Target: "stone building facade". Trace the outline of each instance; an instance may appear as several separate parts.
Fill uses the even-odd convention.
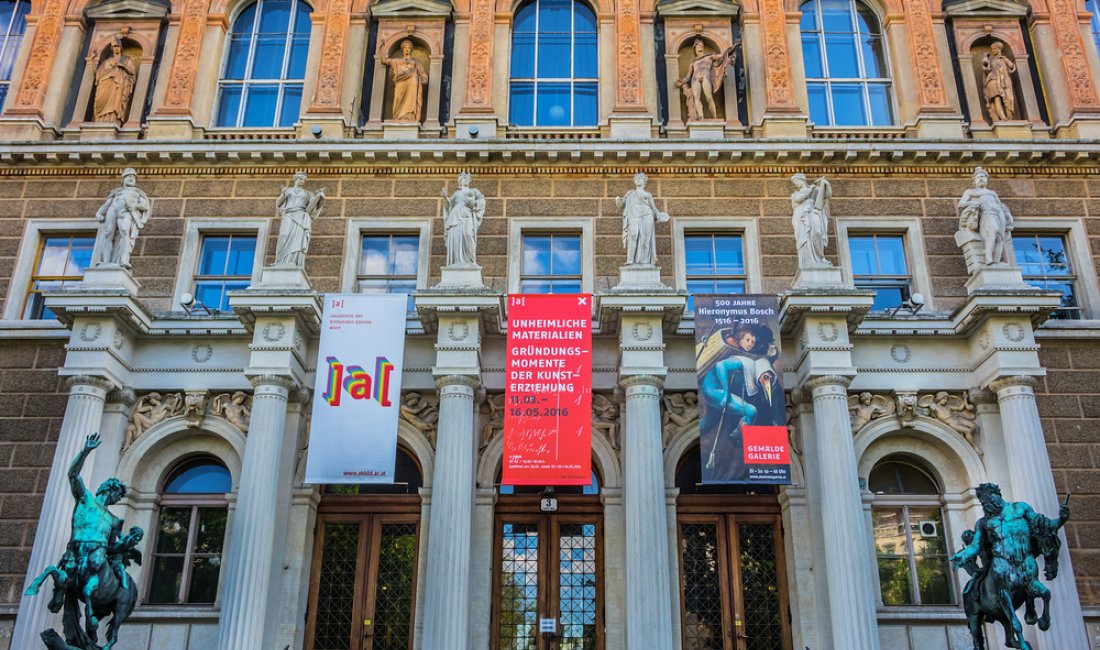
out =
[[[0,59],[0,510],[0,647],[30,648],[52,620],[43,598],[22,597],[27,579],[58,557],[68,534],[67,466],[88,432],[104,435],[87,480],[117,476],[132,488],[116,511],[147,530],[145,566],[132,568],[142,597],[118,648],[656,648],[962,649],[970,642],[961,603],[965,575],[945,569],[945,558],[982,513],[973,488],[986,480],[1051,515],[1065,492],[1074,492],[1049,633],[1027,632],[1036,649],[1100,648],[1100,302],[1095,253],[1100,249],[1100,110],[1096,4],[1066,0],[856,1],[717,0],[524,2],[121,0],[0,0],[10,18]],[[536,493],[500,485],[506,294],[550,287],[594,293],[593,486],[559,492],[559,513],[541,513]],[[794,485],[774,490],[701,487],[692,290],[780,294]],[[303,484],[322,293],[410,291],[396,488],[380,491]],[[1015,222],[1006,271],[1029,283],[996,281],[969,263],[958,243],[959,202],[980,165]],[[100,207],[130,166],[153,205],[124,278],[103,282],[85,276]],[[614,292],[625,256],[617,203],[639,171],[670,222],[657,226],[657,257],[666,291]],[[445,259],[440,204],[464,169],[487,200],[477,248],[485,289],[437,289]],[[280,230],[274,200],[299,169],[327,193],[304,264],[308,287],[264,283]],[[790,202],[792,173],[831,181],[829,258],[838,280],[813,287],[801,281]],[[701,120],[692,120],[678,81],[689,75],[698,37],[707,56],[734,50]],[[400,58],[405,39],[428,81],[401,89],[383,58]],[[394,95],[419,91],[420,120],[394,121]],[[111,82],[124,89],[117,119],[98,121]],[[563,639],[539,636],[531,624],[557,618]],[[1007,92],[1013,119],[995,120],[990,103]],[[566,16],[567,46],[543,26]],[[995,42],[1014,70],[997,81]],[[567,73],[530,62],[566,60]]]

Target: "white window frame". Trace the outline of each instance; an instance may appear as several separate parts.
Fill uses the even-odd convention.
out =
[[[1081,311],[1081,318],[1076,320],[1049,320],[1044,323],[1064,327],[1085,327],[1085,321],[1095,321],[1100,318],[1100,283],[1097,279],[1086,228],[1081,218],[1026,218],[1014,220],[1013,230],[1023,232],[1063,237],[1073,270],[1076,277],[1075,288]],[[1008,252],[1013,264],[1015,264],[1014,240]]]
[[[746,293],[762,293],[762,273],[758,222],[754,219],[744,218],[676,218],[672,220],[674,274],[675,288],[687,291],[685,235],[741,235],[745,262],[746,282]],[[685,316],[694,316],[689,312],[685,312]]]
[[[356,293],[356,280],[362,247],[362,239],[363,235],[416,234],[419,240],[416,289],[424,289],[428,287],[431,234],[431,219],[411,218],[376,219],[371,218],[353,218],[346,221],[345,244],[340,286],[343,293]]]
[[[591,294],[594,286],[594,219],[588,218],[521,217],[509,219],[508,258],[508,291],[511,295],[520,293],[523,252],[523,236],[528,233],[533,234],[543,233],[554,234],[579,234],[581,242],[581,292]]]
[[[34,269],[39,250],[45,238],[54,235],[80,234],[87,233],[94,237],[98,230],[98,223],[87,219],[33,219],[27,221],[16,260],[3,313],[3,319],[24,323],[32,321],[22,318],[24,302]]]
[[[930,312],[935,311],[931,279],[926,258],[924,241],[919,219],[914,218],[850,217],[836,218],[836,237],[842,276],[846,283],[853,283],[854,279],[849,244],[849,233],[854,230],[857,235],[870,234],[890,236],[902,236],[910,278],[910,293],[920,293],[925,301],[925,309]]]
[[[892,611],[919,611],[925,608],[946,608],[955,609],[961,605],[961,595],[954,571],[948,571],[948,588],[954,603],[936,603],[928,604],[916,602],[920,600],[919,590],[916,586],[916,555],[911,544],[912,534],[908,527],[906,531],[907,538],[906,553],[907,564],[910,574],[910,594],[914,599],[914,603],[907,605],[885,605],[882,595],[882,587],[877,569],[878,553],[874,531],[872,523],[871,538],[871,549],[875,564],[874,578],[876,589],[876,600],[879,608],[888,608]],[[950,545],[952,539],[946,499],[940,487],[940,495],[902,494],[893,494],[887,495],[871,494],[869,511],[873,523],[873,512],[877,509],[901,509],[908,524],[908,511],[913,508],[934,508],[939,510],[941,533],[946,543],[947,557],[951,556]]]
[[[270,220],[266,218],[212,218],[210,219],[188,219],[186,226],[184,241],[180,254],[180,262],[177,272],[171,307],[171,311],[179,311],[183,293],[189,293],[194,295],[195,279],[198,269],[202,239],[205,234],[215,235],[222,234],[245,235],[256,235],[257,241],[250,283],[255,284],[259,282],[266,254],[266,248],[270,227]]]

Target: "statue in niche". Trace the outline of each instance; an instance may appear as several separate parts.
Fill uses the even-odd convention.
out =
[[[829,267],[833,266],[825,257],[825,250],[828,244],[829,200],[832,195],[831,185],[823,176],[813,184],[809,184],[805,175],[799,172],[790,178],[795,187],[791,197],[793,212],[792,222],[797,244],[799,268]]]
[[[98,123],[110,123],[119,125],[125,122],[136,79],[136,68],[132,59],[122,53],[122,36],[115,36],[111,44],[111,53],[97,65],[95,73],[95,92],[93,106],[94,121]]]
[[[276,204],[281,216],[281,222],[275,261],[275,266],[288,266],[302,268],[311,238],[313,220],[319,217],[326,197],[324,187],[313,193],[303,187],[308,177],[300,170],[294,175],[292,185],[283,187]]]
[[[990,45],[990,51],[983,56],[982,63],[982,68],[985,72],[983,84],[983,92],[990,118],[993,123],[1014,120],[1016,115],[1016,100],[1013,86],[1012,75],[1016,70],[1016,65],[1012,60],[1002,54],[1004,44],[996,41]]]
[[[136,187],[137,175],[133,168],[125,168],[122,174],[122,186],[112,190],[96,214],[96,219],[101,225],[98,232],[91,263],[91,267],[116,266],[127,269],[131,268],[130,259],[137,237],[148,221],[151,209],[151,203],[146,193]]]
[[[700,38],[695,38],[693,45],[694,58],[685,76],[675,82],[676,87],[681,89],[686,99],[690,122],[707,119],[703,108],[709,109],[711,119],[720,119],[713,96],[720,91],[728,69],[736,59],[735,46],[719,53],[708,53],[704,41]]]
[[[1010,240],[1014,221],[1009,209],[999,198],[996,192],[988,188],[989,175],[981,166],[974,171],[972,178],[973,187],[965,191],[957,206],[960,219],[959,230],[977,233],[982,242],[984,265],[992,265],[1006,260],[1006,242]]]
[[[428,76],[420,62],[412,56],[413,42],[406,38],[401,44],[402,58],[391,59],[381,54],[381,63],[389,67],[394,85],[392,120],[400,122],[419,122],[422,114],[424,86],[428,83]]]
[[[448,197],[445,189],[441,190],[445,203],[443,208],[444,230],[444,237],[447,254],[447,265],[453,267],[476,267],[476,238],[486,210],[486,201],[484,195],[478,190],[470,187],[471,175],[464,171],[458,175],[458,189]]]
[[[648,178],[645,173],[637,173],[634,178],[635,188],[627,192],[625,196],[615,198],[617,207],[623,211],[622,239],[627,252],[627,265],[656,265],[656,254],[655,223],[669,221],[669,215],[658,210],[653,197],[645,188]]]

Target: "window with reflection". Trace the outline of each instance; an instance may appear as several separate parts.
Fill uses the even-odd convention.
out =
[[[1051,316],[1062,319],[1081,319],[1081,310],[1075,290],[1077,277],[1073,270],[1066,246],[1066,238],[1059,234],[1027,233],[1013,233],[1012,239],[1016,263],[1021,267],[1024,281],[1031,285],[1048,290],[1056,290],[1062,294],[1061,308]]]
[[[559,233],[523,234],[523,248],[521,264],[520,293],[559,294],[580,293],[582,284],[581,238],[579,234]]]
[[[220,83],[215,124],[220,127],[291,127],[299,117],[311,25],[311,7],[300,0],[260,0],[244,9],[233,22],[224,69]]]
[[[741,294],[745,292],[746,274],[742,234],[684,234],[684,247],[686,287],[689,293],[687,311],[693,311],[693,295],[698,294]]]
[[[3,109],[10,87],[10,82],[15,63],[23,38],[26,27],[26,17],[30,10],[30,0],[0,0],[0,109]]]
[[[853,280],[856,287],[876,291],[872,310],[888,310],[900,306],[910,295],[911,278],[907,263],[905,251],[905,241],[902,235],[854,234],[847,237],[852,267]]]
[[[151,575],[147,603],[152,604],[212,604],[216,602],[228,512],[225,494],[232,490],[231,475],[224,465],[212,458],[200,458],[184,462],[169,474],[161,492],[155,540],[152,545]]]
[[[419,236],[415,234],[363,234],[361,242],[361,251],[356,278],[356,292],[367,294],[409,294],[408,311],[415,311],[412,296],[417,287],[417,276],[419,264]]]
[[[895,458],[882,461],[873,468],[868,479],[868,488],[873,493],[872,514],[881,598],[884,605],[953,605],[954,598],[942,512],[942,495],[937,482],[927,470],[913,461]]]
[[[596,126],[598,119],[598,70],[596,13],[586,4],[578,0],[529,0],[519,7],[514,17],[511,56],[509,121],[518,126],[551,127],[575,127]]]
[[[195,288],[194,295],[197,302],[212,310],[229,311],[228,291],[247,289],[251,282],[257,240],[254,235],[224,234],[226,235],[203,235],[198,267],[195,277]]]
[[[1100,0],[1086,0],[1085,6],[1087,11],[1091,13],[1090,22],[1091,32],[1095,48],[1100,54]]]
[[[82,281],[84,272],[90,263],[95,241],[94,235],[76,234],[72,235],[49,235],[42,240],[24,301],[23,319],[52,319],[55,315],[44,305],[44,294]]]
[[[868,6],[856,0],[810,0],[801,5],[801,28],[803,53],[811,120],[818,126],[888,126],[894,124],[891,85],[882,33],[878,19]]]

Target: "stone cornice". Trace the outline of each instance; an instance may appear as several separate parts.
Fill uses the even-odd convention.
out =
[[[999,394],[1006,389],[1020,388],[1027,389],[1032,393],[1039,383],[1039,378],[1029,375],[1014,375],[999,378],[990,383],[990,387],[993,391]]]

